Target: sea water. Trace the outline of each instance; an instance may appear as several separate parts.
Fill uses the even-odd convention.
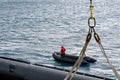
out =
[[[62,44],[67,49],[66,53],[68,54],[75,55],[79,55],[80,52],[84,45],[87,33],[89,28],[88,25],[88,18],[90,17],[89,12],[90,1],[88,0],[4,0],[0,0],[0,56],[2,56],[17,59],[28,61],[34,64],[34,63],[41,64],[49,66],[53,66],[67,69],[71,69],[72,66],[67,64],[59,63],[54,60],[52,56],[53,52],[58,51],[60,51],[60,48]],[[112,63],[118,72],[120,73],[120,57],[119,59],[120,53],[120,20],[120,0],[93,0],[94,9],[93,10],[93,14],[95,18],[97,23],[95,29],[96,31],[99,35],[101,39],[102,44],[107,55],[109,59]],[[86,51],[86,55],[87,55],[96,59],[97,59],[97,62],[86,66],[81,66],[79,70],[78,71],[82,72],[101,76],[111,78],[115,78],[115,76],[102,53],[101,53],[100,49],[93,36],[88,46]]]

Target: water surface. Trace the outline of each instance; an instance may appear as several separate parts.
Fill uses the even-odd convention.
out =
[[[12,0],[3,0],[5,1],[0,0],[0,56],[9,57],[17,59],[21,59],[26,61],[30,61],[32,63],[36,63],[50,66],[54,66],[67,69],[71,69],[72,66],[70,66],[67,64],[62,64],[57,62],[53,59],[52,54],[55,51],[60,51],[61,44],[62,45],[66,46],[67,51],[66,53],[74,55],[79,55],[80,52],[84,44],[85,40],[88,30],[88,25],[87,21],[89,17],[89,0],[18,0],[20,1]],[[120,36],[120,22],[119,24],[120,16],[120,4],[119,6],[120,1],[118,0],[115,1],[111,0],[94,0],[93,5],[94,3],[94,15],[96,19],[97,24],[95,28],[97,33],[99,34],[103,45],[106,52],[110,60],[118,71],[119,73],[120,71],[120,65],[119,67],[120,61],[119,55],[120,49],[120,40],[119,42]],[[115,75],[114,75],[105,58],[101,52],[99,47],[97,43],[95,41],[93,37],[87,49],[86,54],[87,55],[97,59],[97,62],[88,66],[84,66],[80,67],[79,71],[107,77],[111,78],[115,78]]]

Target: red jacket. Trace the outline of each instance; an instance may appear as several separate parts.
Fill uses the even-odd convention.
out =
[[[66,50],[62,45],[61,50],[61,54],[65,55],[65,52]]]

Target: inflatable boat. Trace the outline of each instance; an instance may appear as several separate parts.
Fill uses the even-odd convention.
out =
[[[78,56],[68,55],[70,54],[65,54],[65,56],[61,56],[61,53],[59,52],[54,52],[52,55],[55,60],[59,62],[69,63],[74,64],[78,58]],[[86,56],[83,58],[82,65],[84,65],[89,63],[93,63],[97,61],[96,59]]]
[[[64,80],[65,77],[69,71],[69,70],[59,68],[53,67],[42,65],[36,64],[32,64],[29,62],[27,62],[19,60],[9,58],[1,57],[0,58],[0,80]],[[103,77],[92,75],[83,73],[77,72],[74,76],[72,80],[114,80],[112,79],[111,79]]]

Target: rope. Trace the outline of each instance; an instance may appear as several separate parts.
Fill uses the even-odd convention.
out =
[[[72,80],[72,79],[74,75],[77,71],[82,62],[84,56],[88,45],[90,41],[92,36],[92,31],[94,33],[94,37],[99,46],[101,50],[101,51],[105,57],[108,63],[112,69],[115,75],[118,79],[119,80],[120,80],[120,76],[117,71],[109,60],[102,45],[101,42],[99,35],[96,33],[94,28],[96,25],[96,21],[93,15],[93,8],[94,6],[92,4],[92,0],[90,0],[90,18],[88,20],[88,24],[89,28],[88,35],[87,35],[85,43],[80,53],[79,57],[74,65],[70,71],[64,79],[65,80]],[[94,24],[93,25],[89,24],[92,23],[89,21],[92,21],[92,19]]]
[[[117,71],[108,58],[106,54],[102,45],[103,44],[99,44],[101,50],[106,59],[108,63],[112,69],[115,75],[118,79],[119,80],[120,80],[120,76],[118,72]]]
[[[74,65],[70,71],[64,79],[65,80],[70,80],[74,77],[73,76],[77,71],[82,62],[83,58],[85,54],[85,52],[87,48],[88,44],[90,41],[91,37],[91,33],[88,33],[86,40],[86,41],[82,50],[79,56],[79,57]]]
[[[120,80],[120,76],[118,72],[117,71],[108,58],[102,45],[101,42],[99,35],[96,33],[94,33],[94,38],[95,36],[96,41],[98,44],[101,50],[101,51],[106,59],[108,63],[112,69],[112,70],[117,78],[119,79],[117,80]]]

